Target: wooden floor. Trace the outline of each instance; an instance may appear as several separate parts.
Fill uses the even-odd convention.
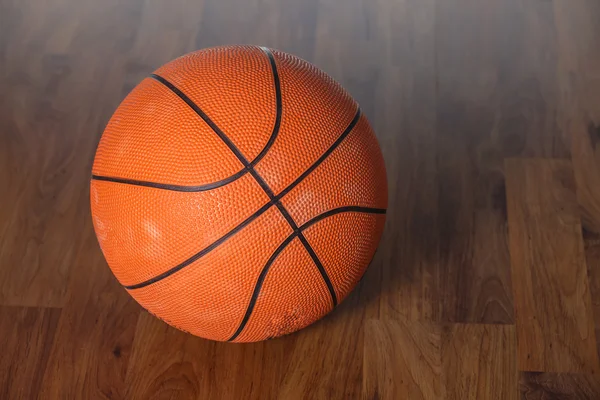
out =
[[[600,332],[600,1],[592,0],[62,0],[34,1],[0,0],[0,349],[0,399],[600,399],[600,365],[598,355]],[[391,201],[384,238],[367,274],[352,295],[326,318],[301,332],[267,342],[243,345],[210,342],[176,331],[142,310],[113,277],[100,252],[89,214],[89,177],[95,148],[106,122],[123,97],[150,72],[172,58],[196,49],[229,43],[254,43],[289,51],[315,63],[343,83],[357,99],[376,129],[386,160]]]

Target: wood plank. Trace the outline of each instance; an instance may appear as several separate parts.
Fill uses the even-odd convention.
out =
[[[594,233],[583,229],[583,234],[585,254],[590,290],[595,326],[595,333],[597,350],[600,358],[600,233]]]
[[[505,157],[569,157],[569,137],[562,134],[555,117],[558,110],[556,68],[558,56],[554,8],[553,2],[519,0],[495,1],[451,0],[437,2],[436,19],[437,71],[439,80],[438,95],[438,125],[445,135],[454,133],[461,143],[483,151],[486,157],[470,161],[487,166],[495,165],[501,167],[502,158],[497,157],[498,153]],[[444,122],[457,122],[452,126],[445,126]]]
[[[125,390],[124,383],[134,337],[136,323],[140,308],[115,279],[101,254],[95,237],[91,231],[91,217],[85,227],[88,233],[85,246],[77,256],[73,266],[74,272],[69,284],[68,301],[61,314],[54,342],[40,391],[41,398],[122,398]]]
[[[61,307],[66,302],[67,284],[75,256],[83,244],[79,234],[82,220],[89,218],[88,185],[92,160],[99,135],[121,97],[120,88],[124,77],[118,49],[103,44],[116,42],[134,28],[124,24],[127,6],[116,0],[101,5],[90,2],[72,5],[67,2],[57,2],[48,13],[30,10],[31,14],[21,18],[16,14],[12,23],[13,35],[21,38],[19,45],[6,47],[3,59],[5,64],[0,83],[8,103],[0,111],[4,135],[0,135],[0,158],[10,163],[0,174],[0,185],[11,188],[7,205],[0,213],[0,233],[4,239],[0,244],[0,304],[30,306]],[[110,30],[111,26],[100,22],[104,18],[124,27],[120,31]],[[65,25],[57,23],[56,17],[74,14]],[[88,40],[101,42],[91,47]],[[118,18],[105,17],[113,12]]]
[[[595,51],[600,33],[600,23],[597,16],[600,12],[600,4],[594,1],[578,0],[568,6],[559,1],[554,3],[557,27],[559,48],[559,82],[561,87],[560,96],[562,112],[559,116],[563,129],[571,135],[571,146],[573,170],[577,188],[577,199],[579,204],[592,302],[593,303],[597,346],[600,350],[600,128],[600,55]]]
[[[427,322],[410,322],[405,319],[398,320],[370,320],[366,322],[364,348],[363,399],[396,399],[427,400],[444,399],[441,357],[441,327]]]
[[[30,308],[1,306],[0,311],[0,344],[3,353],[0,359],[0,397],[6,399],[25,399],[34,398],[38,394],[52,345],[61,311],[56,308]]]
[[[515,327],[507,325],[460,324],[451,324],[444,327],[442,335],[442,358],[447,399],[466,400],[491,399],[496,398],[506,400],[517,399],[518,391],[517,387],[518,377],[516,355],[517,349]]]
[[[597,143],[600,138],[600,131],[593,122],[586,121],[587,118],[580,114],[565,124],[565,129],[569,131],[572,136],[573,168],[577,189],[577,197],[580,208],[581,220],[583,229],[591,233],[600,234],[600,144]],[[598,101],[597,114],[598,126],[600,126],[600,97]]]
[[[520,380],[519,384],[521,397],[522,400],[568,399],[571,400],[583,400],[600,398],[600,381],[597,376],[580,374],[565,374],[529,372],[520,373]]]
[[[210,355],[213,345],[207,341],[195,340],[193,336],[177,330],[164,323],[146,312],[142,312],[139,318],[126,381],[127,391],[126,396],[133,399],[155,398],[160,399],[183,398],[195,399],[200,396],[201,385],[204,380],[201,376],[196,376],[198,367],[202,373],[202,367],[212,361]],[[194,358],[185,358],[189,351],[196,353]],[[222,384],[223,390],[230,390],[230,385]]]
[[[389,183],[390,203],[396,205],[388,210],[386,228],[379,251],[382,264],[382,274],[381,311],[382,317],[391,318],[402,315],[415,320],[423,318],[427,320],[439,321],[441,317],[442,301],[440,293],[441,281],[439,262],[437,195],[437,184],[434,154],[430,149],[433,142],[426,132],[415,129],[411,130],[419,139],[408,138],[396,140],[386,140],[383,144],[389,154],[396,151],[398,155],[389,157],[388,175],[396,177]]]
[[[216,398],[270,399],[275,398],[293,339],[286,337],[266,342],[236,345],[214,342],[192,336],[169,326],[146,312],[140,316],[136,330],[136,337],[127,376],[127,392],[125,397],[133,399]]]
[[[598,372],[598,360],[594,334],[594,324],[576,199],[573,173],[569,162],[556,160],[528,160],[510,159],[506,163],[508,211],[512,267],[519,346],[518,362],[520,370],[555,372]]]
[[[437,88],[436,109],[436,157],[438,176],[438,211],[440,259],[441,293],[443,306],[442,321],[513,324],[514,318],[506,220],[504,158],[518,156],[569,157],[568,141],[556,122],[555,116],[558,111],[555,61],[557,56],[552,3],[517,0],[501,1],[450,0],[437,2],[435,19]]]
[[[577,194],[582,214],[582,225],[588,231],[600,233],[600,148],[599,144],[600,134],[600,64],[600,56],[596,50],[598,46],[597,42],[600,35],[600,23],[597,16],[600,12],[600,4],[594,1],[584,0],[577,0],[568,6],[562,2],[554,2],[559,48],[559,75],[561,112],[558,116],[562,129],[570,134],[573,169],[577,185]]]
[[[376,114],[375,128],[380,131],[380,140],[387,163],[389,188],[389,202],[388,222],[381,251],[383,256],[381,308],[382,318],[393,318],[405,316],[411,319],[439,320],[441,311],[438,238],[438,194],[436,162],[435,115],[435,78],[434,21],[435,3],[431,1],[412,1],[396,3],[381,8],[379,19],[389,21],[388,29],[380,35],[390,39],[383,48],[391,66],[384,69],[379,82],[377,98],[375,102]]]
[[[197,33],[201,26],[198,21],[202,21],[203,9],[203,3],[196,0],[179,0],[174,2],[160,2],[144,6],[133,21],[135,29],[132,42],[132,48],[128,55],[129,60],[132,71],[138,72],[136,79],[132,83],[136,84],[160,66],[184,54],[199,49],[195,42]]]
[[[250,43],[274,48],[293,53],[310,61],[314,58],[315,39],[318,0],[308,0],[300,2],[292,0],[253,0],[241,2],[233,0],[220,1],[207,1],[203,9],[202,25],[200,24],[196,39],[196,48],[237,43]],[[223,30],[223,25],[231,27]]]
[[[365,341],[363,399],[395,399],[399,398],[416,399],[484,399],[499,398],[507,400],[516,399],[518,394],[518,376],[516,358],[516,334],[514,326],[504,325],[462,324],[438,324],[401,319],[381,321],[375,320],[367,322]]]

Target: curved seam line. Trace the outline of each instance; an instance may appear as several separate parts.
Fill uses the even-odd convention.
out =
[[[192,185],[194,186],[157,183],[147,181],[114,177],[99,175],[92,175],[92,179],[132,185],[150,187],[167,190],[186,192],[197,192],[215,189],[230,183],[236,180],[249,172],[249,166],[254,166],[266,155],[274,143],[278,135],[280,129],[282,116],[282,109],[281,86],[276,63],[273,54],[267,49],[261,46],[261,50],[267,55],[272,73],[274,82],[276,105],[276,116],[272,132],[268,141],[258,155],[246,166],[235,174],[216,182],[202,185]],[[181,96],[188,97],[179,90],[172,90],[176,87],[165,79],[155,74],[151,74],[150,77],[156,80],[168,88],[190,106],[209,126],[222,139],[221,135],[215,130],[215,128],[222,132],[213,121],[208,122],[209,117],[204,112],[198,113],[197,109],[191,106],[191,99],[187,100]]]
[[[330,278],[328,274],[320,260],[318,256],[304,235],[300,232],[298,236],[300,240],[315,264],[325,283],[328,289],[332,301],[333,307],[336,307],[338,302],[336,293]]]
[[[227,341],[233,341],[239,336],[245,327],[252,313],[266,276],[271,266],[275,261],[279,255],[295,237],[299,237],[303,231],[318,222],[333,215],[345,212],[354,212],[376,214],[385,214],[387,210],[374,208],[357,206],[347,206],[330,210],[315,217],[308,221],[287,237],[278,247],[269,258],[264,267],[263,267],[255,285],[250,301],[243,318],[240,324],[234,333]]]
[[[274,204],[268,202],[256,212],[231,230],[211,244],[176,266],[154,277],[140,283],[132,285],[123,285],[126,289],[130,290],[142,288],[165,278],[177,272],[197,260],[217,247],[229,238],[256,219],[270,208]]]
[[[169,81],[161,76],[153,73],[149,76],[161,83],[173,92],[189,106],[219,137],[234,154],[245,167],[249,167],[250,163],[236,146],[214,122],[210,119],[206,113],[184,93],[177,87]]]
[[[353,130],[361,116],[361,111],[358,107],[356,113],[353,119],[344,131],[319,159],[318,159],[293,182],[280,192],[276,197],[278,200],[282,198],[293,189],[313,171],[336,149],[349,134]]]
[[[275,141],[279,133],[282,117],[282,99],[280,78],[274,56],[270,50],[262,46],[261,49],[267,56],[270,64],[274,82],[276,103],[276,117],[273,129],[273,131],[269,140],[263,149],[255,159],[251,162],[251,166],[256,165],[266,154]]]
[[[235,174],[228,177],[222,180],[203,185],[194,186],[190,186],[166,184],[152,182],[140,180],[126,179],[115,177],[96,175],[92,175],[93,180],[112,182],[126,184],[136,186],[141,186],[172,191],[185,192],[200,192],[219,188],[235,181],[248,173],[248,168],[244,168]]]

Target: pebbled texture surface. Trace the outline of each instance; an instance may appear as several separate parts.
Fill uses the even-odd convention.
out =
[[[92,173],[97,175],[177,185],[200,185],[222,180],[240,171],[243,167],[227,147],[214,133],[211,128],[171,91],[163,85],[150,78],[146,78],[129,94],[116,111],[109,122],[98,146]]]

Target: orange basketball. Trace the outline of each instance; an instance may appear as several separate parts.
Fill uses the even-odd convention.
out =
[[[116,278],[137,301],[151,313],[178,329],[213,340],[245,342],[263,340],[299,330],[322,317],[343,300],[359,281],[374,254],[384,226],[387,195],[385,167],[377,140],[368,122],[351,96],[333,79],[306,61],[282,52],[251,46],[231,46],[204,50],[186,55],[161,67],[132,90],[109,121],[97,149],[91,183],[91,205],[94,227],[103,253]]]

